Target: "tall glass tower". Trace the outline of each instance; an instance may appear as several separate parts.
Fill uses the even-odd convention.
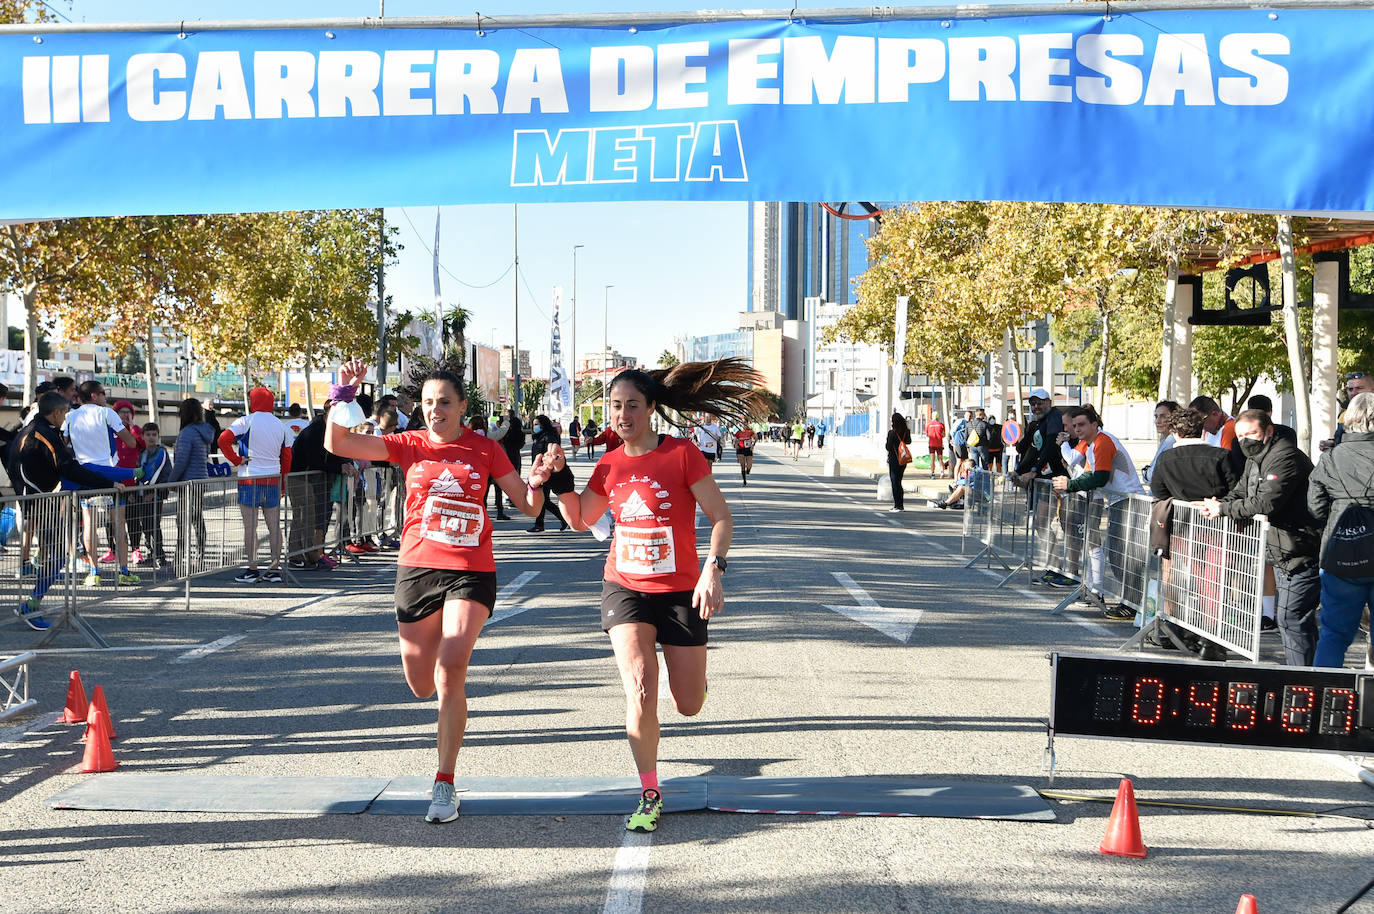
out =
[[[749,267],[747,311],[779,311],[787,320],[804,318],[804,298],[815,296],[841,304],[853,302],[851,280],[868,267],[865,241],[872,228],[872,222],[840,219],[829,213],[817,203],[781,202],[763,202],[750,204],[748,223],[748,259]]]

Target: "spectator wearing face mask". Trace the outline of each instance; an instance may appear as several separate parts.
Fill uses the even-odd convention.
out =
[[[1306,499],[1312,461],[1292,442],[1276,436],[1269,416],[1261,410],[1245,410],[1235,421],[1235,432],[1247,461],[1239,483],[1223,498],[1208,498],[1202,502],[1202,514],[1210,518],[1225,516],[1242,523],[1262,514],[1271,524],[1265,552],[1276,578],[1276,614],[1287,665],[1310,666],[1314,661],[1318,632],[1318,607],[1321,589],[1318,567],[1319,529],[1308,511]]]

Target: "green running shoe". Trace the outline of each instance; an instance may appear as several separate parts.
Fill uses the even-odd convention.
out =
[[[650,788],[645,788],[642,793],[637,810],[626,820],[626,827],[627,831],[646,832],[652,832],[656,830],[662,807],[661,795],[657,790]]]

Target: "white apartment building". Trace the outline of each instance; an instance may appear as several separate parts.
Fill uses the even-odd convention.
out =
[[[805,389],[807,393],[808,412],[826,416],[836,413],[850,414],[867,411],[869,399],[880,395],[883,376],[888,367],[888,352],[875,345],[840,342],[822,343],[826,331],[837,323],[845,312],[854,306],[826,302],[816,296],[805,299],[806,319],[805,323],[806,349],[813,355],[806,365]]]

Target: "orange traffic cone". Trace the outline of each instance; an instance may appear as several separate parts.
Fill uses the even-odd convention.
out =
[[[83,773],[95,773],[112,771],[119,765],[113,756],[109,738],[109,724],[107,715],[98,709],[93,709],[83,761],[79,770]]]
[[[103,686],[97,685],[93,690],[91,698],[91,707],[92,713],[97,710],[104,714],[109,728],[109,738],[112,740],[118,737],[112,722],[113,718],[108,708],[105,697]]]
[[[1131,781],[1124,777],[1119,786],[1115,803],[1110,817],[1106,834],[1100,846],[1100,854],[1142,858],[1148,856],[1140,831],[1138,813]]]
[[[88,703],[79,671],[73,669],[70,674],[66,703],[62,720],[63,723],[81,723],[86,721],[88,714]]]
[[[1236,910],[1236,914],[1258,914],[1257,903],[1255,897],[1249,894],[1242,895]]]

